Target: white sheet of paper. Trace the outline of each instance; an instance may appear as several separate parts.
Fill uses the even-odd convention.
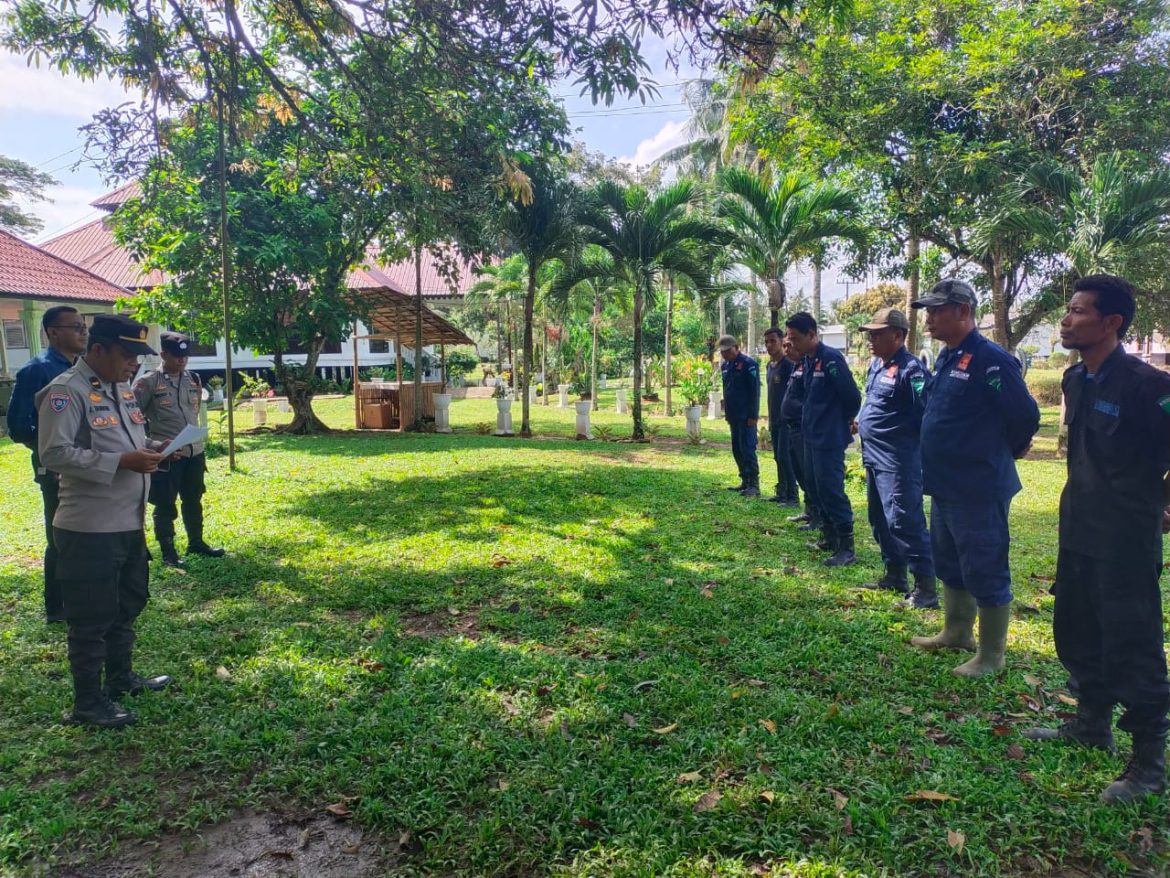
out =
[[[163,449],[162,453],[164,457],[168,457],[187,445],[205,441],[208,435],[208,430],[203,428],[191,425],[186,425],[174,439]]]

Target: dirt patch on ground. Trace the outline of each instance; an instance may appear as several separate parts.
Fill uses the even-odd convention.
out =
[[[122,846],[116,856],[91,865],[66,867],[53,873],[64,878],[146,878],[153,875],[169,878],[371,878],[388,874],[395,858],[384,845],[352,824],[323,814],[297,818],[293,816],[244,812],[202,831],[197,835],[168,835],[151,842],[138,842]]]
[[[413,637],[434,638],[459,635],[471,640],[479,640],[482,635],[477,611],[461,611],[457,614],[445,610],[431,613],[403,616],[401,623],[402,635]]]

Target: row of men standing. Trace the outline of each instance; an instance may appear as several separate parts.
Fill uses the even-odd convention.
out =
[[[961,677],[980,677],[1004,668],[1011,600],[1009,508],[1021,485],[1014,462],[1027,453],[1039,425],[1039,408],[1028,392],[1017,359],[979,334],[975,324],[976,294],[966,282],[950,278],[912,305],[926,312],[926,330],[944,345],[932,374],[904,348],[908,321],[903,313],[885,308],[865,327],[874,358],[867,373],[865,404],[842,355],[820,342],[813,317],[801,312],[767,333],[769,418],[778,471],[775,503],[797,505],[796,484],[805,489],[806,513],[792,518],[822,532],[816,547],[832,552],[824,564],[840,567],[854,562],[853,513],[844,488],[844,455],[855,431],[861,435],[869,520],[885,566],[882,579],[862,586],[908,592],[907,569],[915,578],[906,606],[936,608],[935,573],[944,584],[944,624],[940,634],[910,639],[920,649],[975,651],[975,657],[953,669]],[[1133,287],[1121,278],[1101,274],[1078,280],[1061,326],[1062,344],[1083,354],[1083,362],[1067,370],[1063,383],[1069,429],[1068,478],[1060,503],[1059,556],[1055,580],[1054,640],[1078,699],[1077,716],[1057,729],[1029,729],[1023,734],[1033,740],[1062,740],[1113,751],[1113,706],[1125,706],[1119,726],[1133,735],[1133,754],[1122,775],[1102,792],[1103,800],[1120,803],[1165,790],[1165,748],[1170,708],[1161,613],[1162,533],[1170,528],[1170,376],[1127,354],[1120,344],[1136,312]],[[728,418],[744,496],[760,496],[754,443],[760,399],[756,364],[727,336],[720,340]],[[929,531],[923,513],[923,493],[932,497]]]
[[[139,370],[139,356],[156,354],[146,341],[146,326],[117,315],[96,315],[90,328],[76,308],[63,306],[47,309],[41,323],[50,346],[19,370],[7,419],[10,436],[31,449],[34,477],[41,490],[45,522],[44,597],[47,622],[67,622],[69,659],[75,691],[70,722],[111,728],[133,722],[136,716],[115,701],[124,695],[167,687],[170,677],[142,677],[133,670],[134,621],[148,601],[149,568],[143,518],[148,498],[153,505],[155,532],[167,566],[182,566],[173,541],[177,497],[182,499],[188,553],[220,558],[225,552],[204,542],[202,500],[206,462],[201,444],[181,448],[164,461],[160,449],[187,425],[196,425],[202,391],[197,376],[186,370],[188,341],[174,332],[162,334],[162,367],[129,384]]]

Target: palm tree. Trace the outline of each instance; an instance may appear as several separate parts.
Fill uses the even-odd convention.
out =
[[[867,230],[858,218],[860,207],[851,190],[831,181],[817,181],[805,174],[788,173],[771,186],[762,175],[732,167],[721,172],[719,179],[722,194],[716,212],[729,222],[737,262],[760,278],[767,288],[772,327],[779,326],[779,314],[787,301],[783,277],[796,260],[816,255],[828,240],[841,237],[863,247],[868,238]]]
[[[515,254],[495,264],[483,266],[480,270],[483,277],[472,286],[467,296],[468,304],[482,303],[493,309],[495,316],[497,343],[497,371],[500,378],[503,374],[504,352],[512,361],[512,336],[510,312],[512,302],[519,299],[526,293],[527,262],[521,254]]]
[[[633,292],[634,369],[633,438],[644,439],[641,401],[643,344],[642,324],[647,304],[652,305],[659,282],[668,274],[680,279],[684,278],[697,289],[711,288],[710,264],[703,257],[702,246],[713,246],[726,240],[726,233],[715,221],[689,209],[700,206],[700,190],[693,182],[682,180],[653,195],[639,184],[626,187],[605,180],[590,191],[580,218],[587,239],[600,249],[585,256],[556,279],[557,290],[567,290],[588,279],[608,279],[629,285]]]
[[[577,222],[579,191],[572,182],[548,168],[529,164],[524,169],[531,182],[531,189],[525,198],[512,201],[502,216],[501,229],[510,247],[527,259],[527,283],[524,302],[522,397],[522,420],[520,436],[531,437],[529,390],[533,372],[533,315],[540,271],[545,262],[556,259],[571,263],[582,246],[581,230]]]

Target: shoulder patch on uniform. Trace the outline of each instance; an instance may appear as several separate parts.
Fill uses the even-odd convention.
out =
[[[987,384],[993,389],[997,391],[1002,390],[1002,377],[997,374],[987,376]]]
[[[1162,410],[1168,414],[1170,414],[1170,395],[1166,395],[1157,400],[1157,404]]]
[[[67,407],[71,398],[69,394],[64,392],[51,392],[49,398],[49,402],[51,410],[56,413],[62,413]]]
[[[910,383],[915,393],[920,394],[923,392],[926,382],[925,376],[917,374],[910,377]]]
[[[838,372],[838,366],[836,362],[831,361],[826,365],[825,369],[830,375],[835,377]]]

